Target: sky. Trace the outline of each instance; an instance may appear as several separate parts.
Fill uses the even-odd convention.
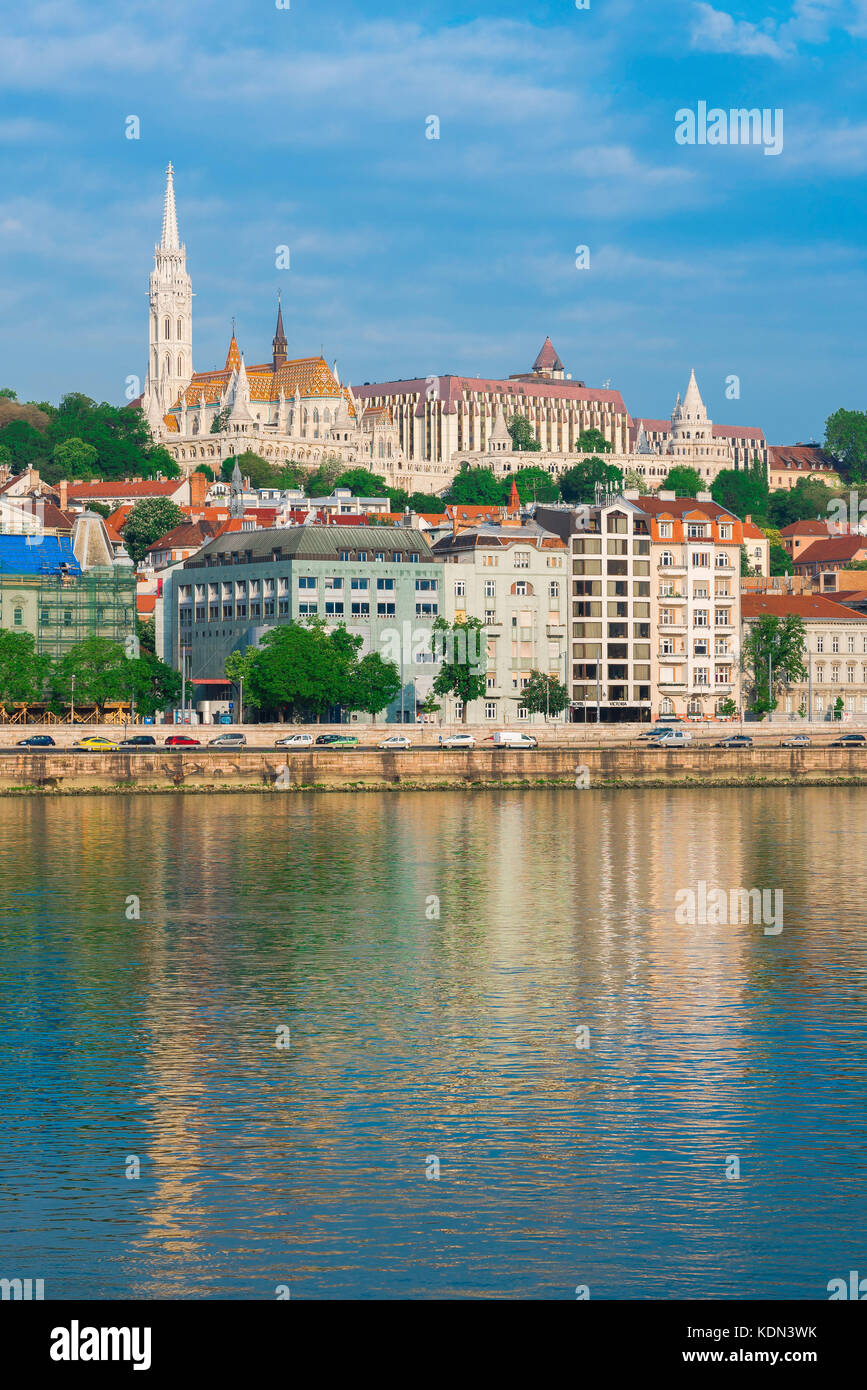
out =
[[[717,422],[762,426],[771,444],[823,438],[825,417],[839,407],[867,409],[865,202],[867,198],[867,0],[810,0],[729,8],[694,0],[566,0],[528,5],[325,0],[129,0],[121,7],[81,0],[31,0],[0,15],[0,381],[25,399],[54,400],[71,389],[121,405],[129,379],[146,370],[148,280],[160,227],[166,164],[174,163],[179,223],[194,291],[193,359],[198,370],[223,365],[233,317],[248,364],[268,359],[280,288],[290,357],[324,352],[348,384],[450,373],[497,377],[528,370],[547,334],[575,380],[618,388],[633,417],[667,417],[693,366],[710,416]],[[745,143],[679,143],[675,134],[703,101],[709,109],[759,108],[784,136],[779,154]]]

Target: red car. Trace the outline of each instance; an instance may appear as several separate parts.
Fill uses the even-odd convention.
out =
[[[187,735],[173,735],[165,738],[165,746],[201,746],[200,741]]]

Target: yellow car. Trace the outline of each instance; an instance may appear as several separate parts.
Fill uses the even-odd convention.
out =
[[[118,744],[110,739],[100,736],[89,736],[74,742],[73,747],[98,751],[118,751]]]

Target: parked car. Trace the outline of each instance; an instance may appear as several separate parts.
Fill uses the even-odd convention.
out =
[[[648,746],[670,746],[684,744],[692,741],[692,734],[690,730],[670,727],[661,730],[648,740]]]
[[[200,741],[187,735],[170,735],[165,740],[165,746],[201,746]]]
[[[359,741],[357,736],[351,735],[335,735],[329,746],[338,748],[349,747],[357,747]]]
[[[16,746],[23,747],[46,747],[55,746],[55,740],[49,735],[41,734],[43,735],[34,735],[18,741]]]
[[[408,750],[411,746],[410,740],[404,735],[396,734],[387,737],[376,746],[381,750]]]
[[[235,732],[222,734],[208,741],[208,746],[219,748],[238,748],[246,746],[246,736],[242,733]]]
[[[119,747],[123,748],[138,747],[148,747],[157,745],[154,736],[148,735],[136,735],[125,739],[120,742]]]
[[[801,733],[793,735],[788,738],[781,741],[781,747],[796,747],[811,746],[811,739],[809,735]]]
[[[455,733],[447,736],[439,735],[439,745],[445,748],[474,748],[476,740],[472,734],[466,733]]]
[[[337,741],[340,736],[335,734],[324,734],[316,737],[315,743],[317,746],[330,745]]]
[[[753,746],[753,739],[749,736],[737,734],[739,735],[731,735],[715,742],[713,747],[722,748],[744,748]]]
[[[847,734],[831,742],[830,747],[839,747],[850,748],[863,746],[867,740],[863,734]]]
[[[670,723],[660,720],[636,736],[640,740],[648,740],[653,739],[666,732],[674,726]]]
[[[73,747],[88,749],[92,751],[115,751],[119,748],[117,742],[101,736],[88,736],[73,743]]]
[[[307,733],[295,733],[276,740],[275,747],[296,748],[294,749],[307,748],[313,745],[313,736]]]
[[[517,730],[506,730],[504,731],[496,731],[483,741],[492,741],[495,746],[515,748],[536,748],[538,744],[536,738],[530,734]]]

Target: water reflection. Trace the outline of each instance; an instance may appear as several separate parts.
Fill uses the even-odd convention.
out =
[[[824,1297],[826,1280],[856,1265],[864,1212],[863,1110],[864,876],[859,863],[840,863],[838,826],[860,824],[866,794],[858,788],[700,791],[435,793],[78,798],[0,801],[0,1018],[7,1044],[0,1067],[5,1126],[0,1209],[4,1255],[45,1277],[47,1297],[273,1297],[276,1283],[290,1283],[294,1297],[571,1296],[576,1283],[590,1283],[592,1297]],[[701,880],[725,887],[782,887],[786,927],[774,938],[755,925],[676,926],[674,893]],[[440,1157],[441,1181],[425,1179],[426,1155]],[[141,920],[126,919],[128,894],[141,896]],[[741,1180],[726,1181],[725,1158],[739,1156]],[[140,1180],[123,1176],[128,1155],[141,1158]],[[590,1028],[590,1048],[575,1048],[577,1026]],[[291,1048],[274,1046],[280,1026],[291,1028]]]

